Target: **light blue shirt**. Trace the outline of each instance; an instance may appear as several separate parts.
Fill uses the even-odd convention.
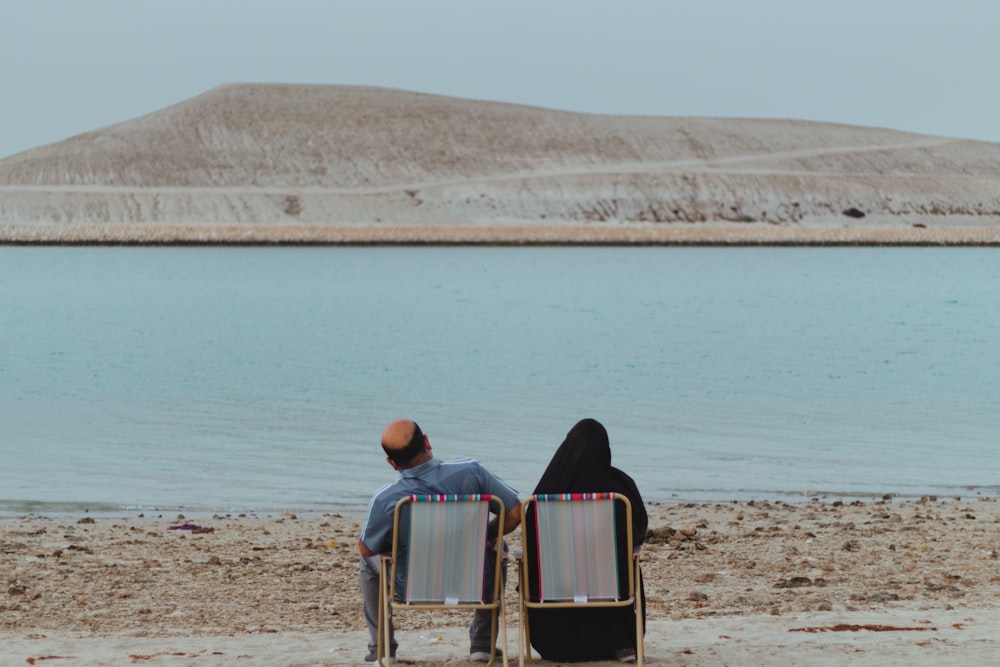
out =
[[[423,464],[401,471],[397,481],[376,491],[369,504],[366,519],[361,529],[361,540],[372,553],[388,553],[392,547],[393,516],[397,502],[403,497],[411,495],[446,494],[490,494],[500,498],[508,512],[518,503],[517,491],[473,459],[466,458],[449,461],[442,461],[433,458]]]

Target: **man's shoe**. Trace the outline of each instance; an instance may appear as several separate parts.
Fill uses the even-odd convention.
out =
[[[470,651],[470,660],[477,662],[481,662],[485,663],[490,661],[490,653],[489,649],[474,649]],[[503,654],[501,649],[497,647],[494,658],[502,660]]]
[[[373,663],[377,661],[377,656],[375,651],[372,651],[366,655],[364,659],[365,663]],[[396,649],[394,648],[390,650],[388,657],[394,659],[396,656]]]

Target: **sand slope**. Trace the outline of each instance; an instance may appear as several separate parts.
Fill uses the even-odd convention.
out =
[[[210,236],[262,241],[342,240],[331,228],[364,228],[354,239],[380,242],[404,227],[423,227],[422,239],[463,229],[474,239],[490,236],[483,228],[502,227],[500,234],[530,241],[541,228],[570,238],[590,228],[622,241],[622,228],[639,229],[644,242],[662,242],[671,229],[734,227],[737,238],[773,235],[766,228],[811,230],[829,242],[837,242],[837,229],[850,228],[939,242],[932,230],[945,230],[941,238],[993,243],[1000,226],[1000,145],[842,125],[782,120],[602,116],[362,87],[240,84],[223,86],[158,112],[0,160],[0,238],[48,234],[64,237],[117,234],[124,240],[140,240],[154,227],[153,240],[211,240]]]

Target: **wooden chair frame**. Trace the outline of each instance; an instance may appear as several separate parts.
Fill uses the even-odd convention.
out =
[[[636,615],[636,651],[637,665],[641,667],[644,659],[644,634],[641,595],[641,573],[639,565],[639,549],[633,544],[631,504],[627,496],[617,493],[590,493],[586,494],[549,494],[532,496],[522,503],[521,521],[522,543],[527,544],[528,521],[532,506],[540,502],[589,502],[604,500],[623,503],[626,510],[627,553],[631,563],[628,568],[627,597],[619,599],[532,600],[527,556],[523,553],[518,557],[519,595],[519,664],[523,667],[525,661],[532,662],[529,625],[528,620],[530,610],[537,609],[604,607],[633,607]]]
[[[399,500],[395,507],[394,514],[392,552],[381,557],[379,577],[378,639],[375,659],[380,667],[385,667],[391,660],[386,658],[390,642],[390,622],[393,610],[408,609],[428,611],[446,609],[491,609],[493,616],[489,665],[495,662],[498,616],[504,667],[508,666],[507,637],[503,588],[503,529],[505,508],[501,498],[487,494],[468,495],[407,496]],[[478,602],[447,600],[405,600],[406,591],[397,591],[396,582],[399,549],[405,537],[400,535],[400,516],[404,507],[410,506],[412,524],[414,512],[419,512],[423,504],[436,502],[463,503],[485,503],[495,514],[496,534],[485,535],[478,541],[475,553],[465,554],[444,554],[432,565],[443,571],[449,567],[448,558],[453,555],[464,559],[478,559],[483,563],[488,556],[494,560],[494,574],[492,582],[483,582],[483,600]],[[413,564],[412,554],[408,554],[407,569]],[[492,601],[486,602],[487,596],[492,591]]]

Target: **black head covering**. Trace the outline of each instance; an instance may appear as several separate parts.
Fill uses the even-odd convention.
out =
[[[535,493],[565,493],[610,491],[605,486],[612,467],[609,438],[605,428],[594,419],[585,419],[578,422],[570,431],[553,456],[535,489]]]
[[[623,471],[611,465],[611,452],[608,434],[603,425],[596,420],[587,418],[580,421],[571,429],[557,450],[534,490],[534,494],[561,493],[615,492],[628,496],[633,508],[633,531],[637,544],[641,543],[647,529],[647,517],[641,497],[633,479]]]

